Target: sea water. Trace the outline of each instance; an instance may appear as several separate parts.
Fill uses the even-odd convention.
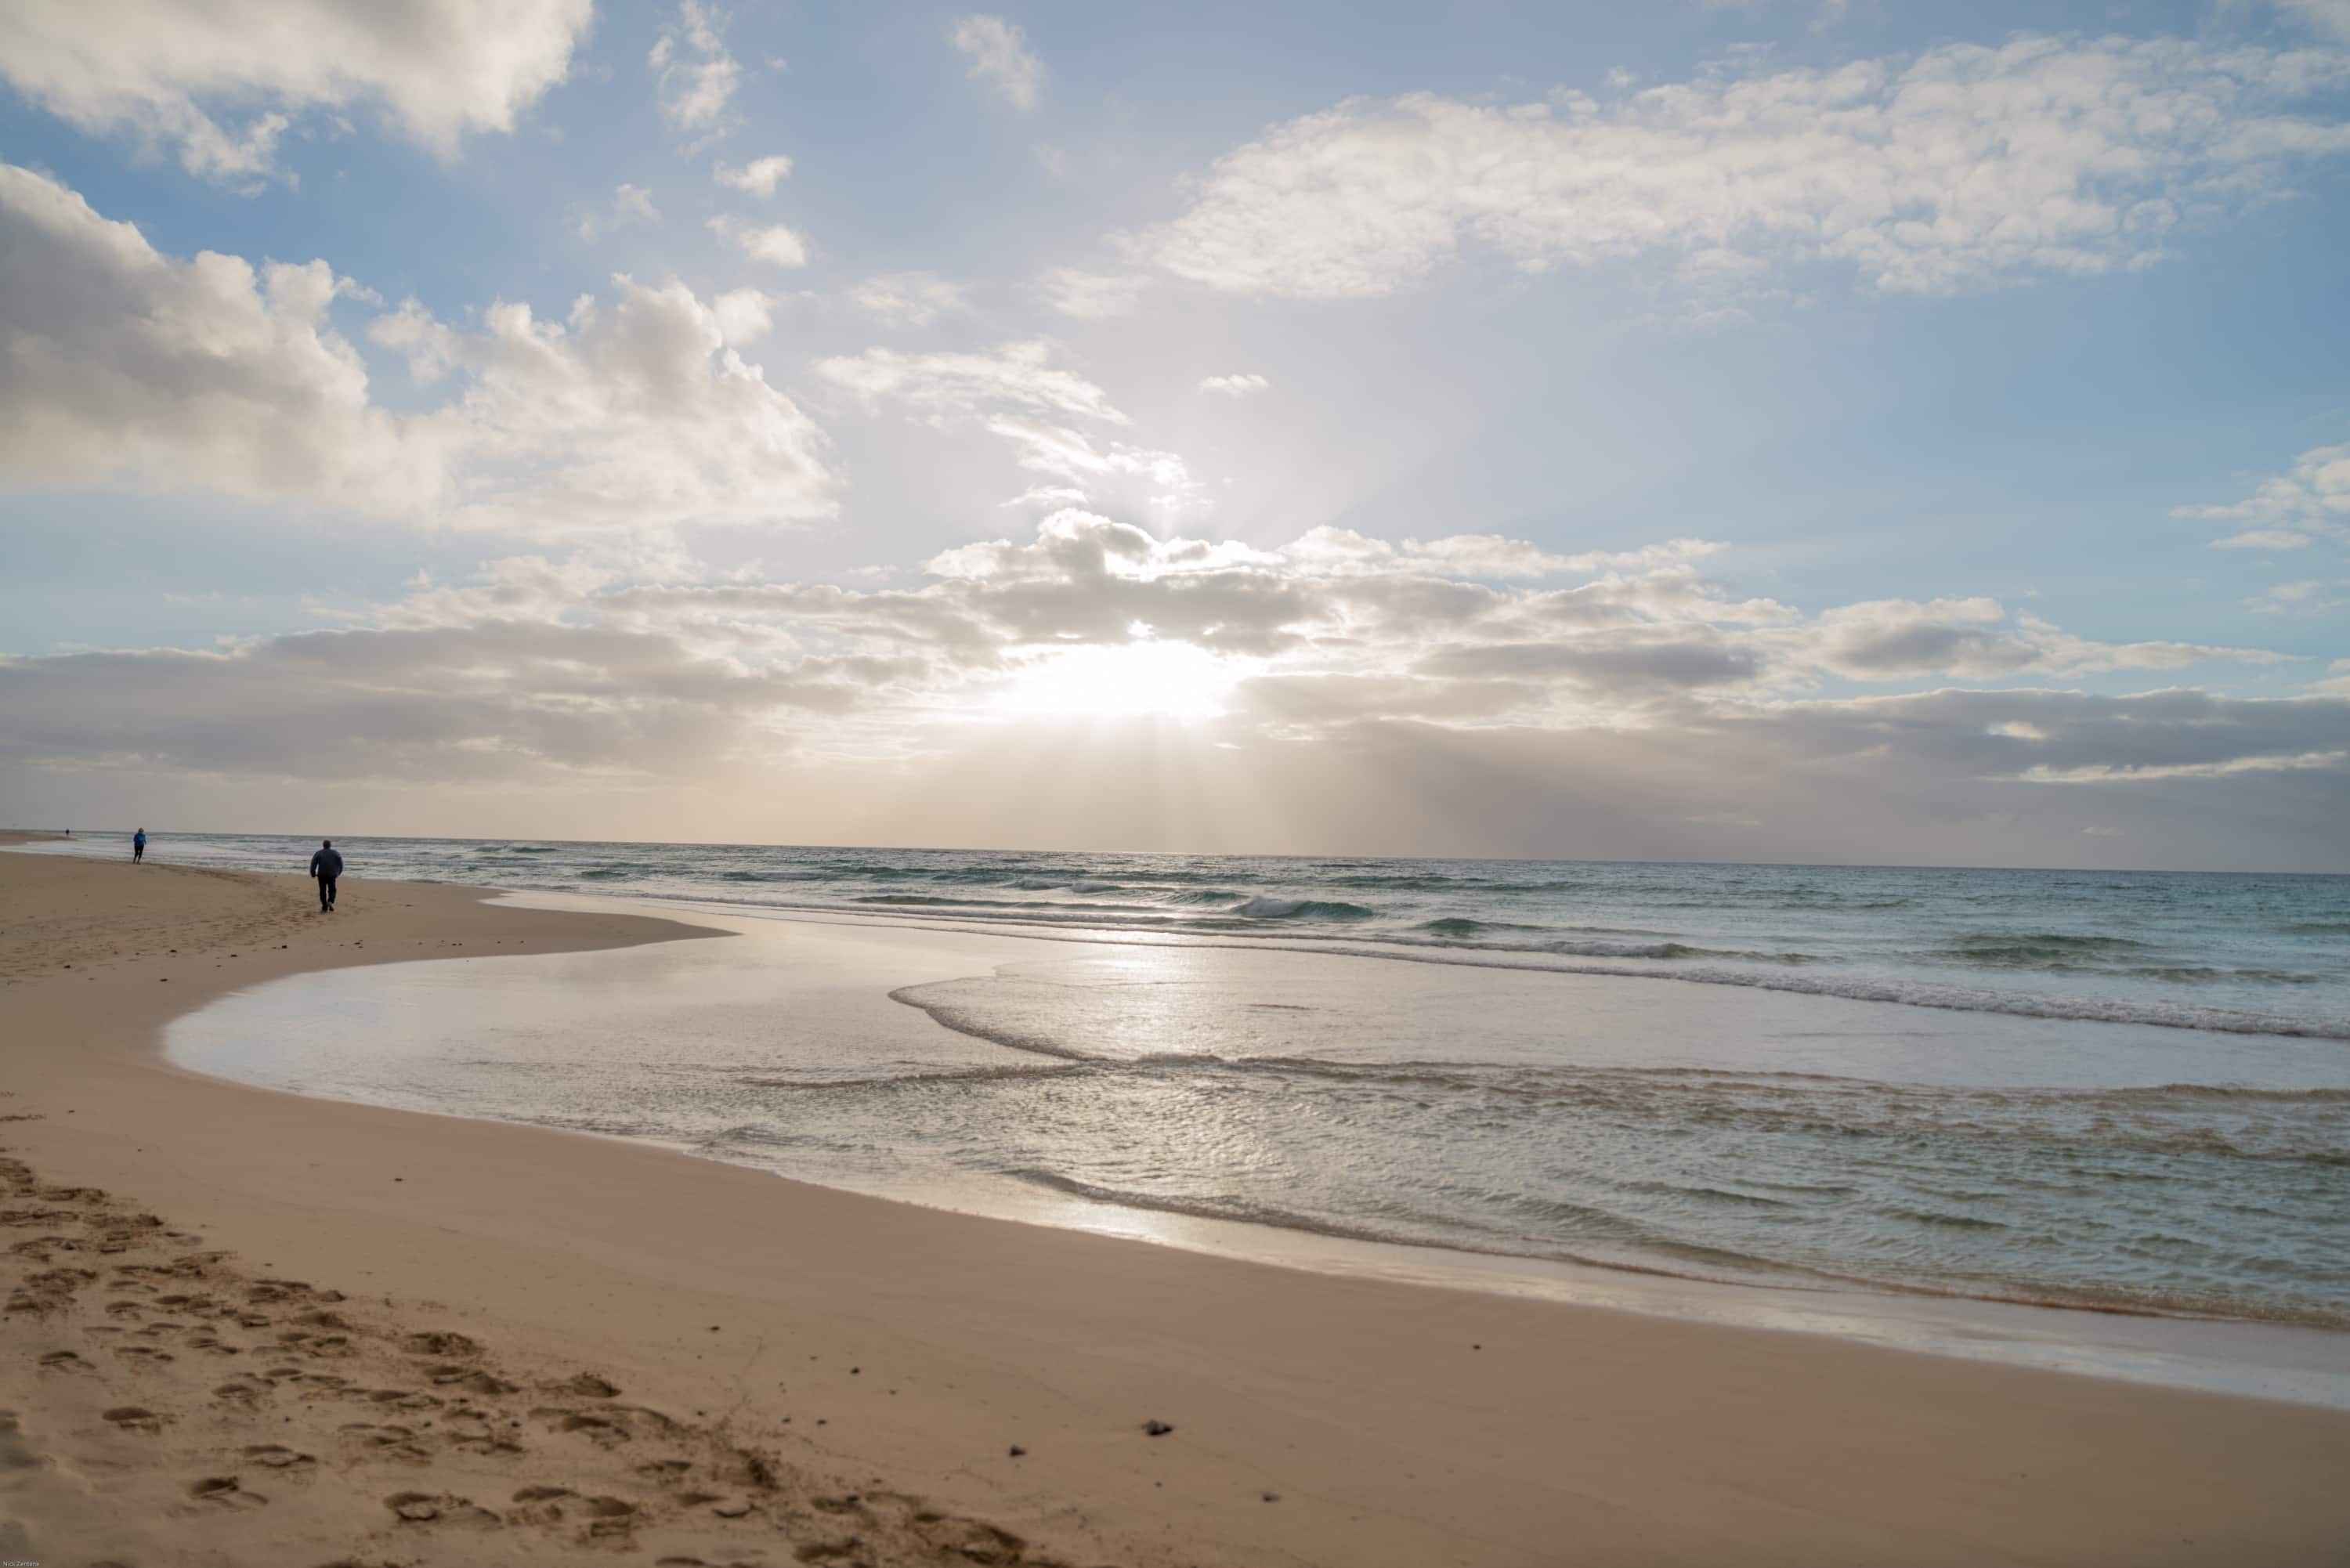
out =
[[[298,978],[220,1005],[182,1037],[192,1064],[276,1085],[650,1137],[867,1190],[993,1181],[1125,1210],[1200,1216],[1289,1231],[1800,1288],[1824,1284],[2340,1327],[2350,1324],[2350,877],[2009,870],[1259,858],[355,839],[342,845],[354,873],[660,898],[712,912],[754,941],[686,943],[575,961],[550,985],[541,959]],[[910,969],[841,967],[837,1006],[785,985],[810,953],[798,922],[959,934]],[[209,865],[300,867],[307,841],[163,836],[151,851]],[[335,987],[348,1027],[329,1044],[295,1025],[305,985]],[[463,1006],[416,1003],[432,987],[463,992]]]

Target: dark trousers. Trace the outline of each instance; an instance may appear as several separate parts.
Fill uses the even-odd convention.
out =
[[[337,879],[331,877],[321,877],[317,879],[321,910],[331,908],[335,902]]]

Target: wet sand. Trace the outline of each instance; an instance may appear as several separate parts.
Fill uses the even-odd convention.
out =
[[[166,1020],[228,990],[299,970],[710,939],[665,920],[488,907],[474,891],[344,879],[341,911],[322,918],[305,879],[0,855],[0,1282],[8,1292],[0,1389],[0,1558],[125,1563],[1403,1563],[2339,1562],[2350,1535],[2350,1417],[2321,1409],[2174,1391],[1595,1308],[1321,1274],[882,1202],[615,1140],[297,1098],[178,1072],[156,1050]]]

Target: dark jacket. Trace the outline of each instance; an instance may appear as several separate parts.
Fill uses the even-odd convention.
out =
[[[310,866],[311,877],[331,880],[338,877],[343,868],[343,860],[338,852],[331,848],[323,848],[314,854]]]

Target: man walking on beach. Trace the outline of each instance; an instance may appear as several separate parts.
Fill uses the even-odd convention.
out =
[[[132,841],[134,855],[134,864],[142,863],[144,851],[147,842],[147,836],[142,826],[135,831]]]
[[[332,912],[335,906],[337,878],[343,867],[343,859],[333,847],[331,839],[322,840],[322,848],[314,854],[310,865],[310,874],[317,880],[321,912]]]

